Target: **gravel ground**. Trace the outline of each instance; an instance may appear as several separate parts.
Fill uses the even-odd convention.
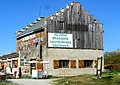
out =
[[[9,81],[11,81],[20,85],[53,85],[52,82],[53,81],[57,79],[9,79]]]

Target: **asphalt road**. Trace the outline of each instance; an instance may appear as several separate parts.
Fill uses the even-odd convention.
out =
[[[53,81],[57,79],[9,79],[9,81],[11,81],[20,85],[53,85],[52,82]]]

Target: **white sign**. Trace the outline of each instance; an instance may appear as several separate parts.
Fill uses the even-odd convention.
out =
[[[72,48],[73,46],[73,35],[72,34],[58,33],[48,33],[48,47],[61,47]]]
[[[38,71],[36,70],[32,70],[32,78],[38,78]]]

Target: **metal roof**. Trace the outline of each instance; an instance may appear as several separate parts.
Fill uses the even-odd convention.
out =
[[[39,21],[37,21],[37,23],[28,28],[27,29],[27,30],[21,32],[23,33],[18,34],[16,37],[18,38],[23,37],[35,32],[37,29],[44,29],[45,28],[45,24],[44,20],[46,19],[42,19]]]
[[[13,53],[12,53],[0,56],[0,59],[5,58],[15,57],[19,57],[19,54],[15,52]]]

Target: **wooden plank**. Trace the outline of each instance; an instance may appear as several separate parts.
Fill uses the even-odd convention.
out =
[[[84,68],[84,60],[78,60],[79,66],[79,68]]]
[[[59,60],[53,60],[53,65],[54,69],[60,68],[59,67]]]
[[[76,68],[76,60],[70,60],[70,67],[72,68]]]
[[[103,28],[102,26],[98,26],[99,23],[98,20],[94,21],[95,20],[93,15],[89,15],[89,12],[83,9],[85,8],[79,4],[81,3],[71,2],[73,3],[68,4],[66,9],[63,10],[65,11],[61,11],[61,9],[57,14],[51,15],[54,17],[51,21],[50,17],[48,20],[48,32],[57,33],[62,33],[73,34],[74,43],[74,47],[76,48],[91,49],[102,49],[103,47],[103,41],[102,37],[103,33],[100,31],[99,31],[100,29],[103,30],[102,28]],[[63,23],[60,23],[61,22]]]

